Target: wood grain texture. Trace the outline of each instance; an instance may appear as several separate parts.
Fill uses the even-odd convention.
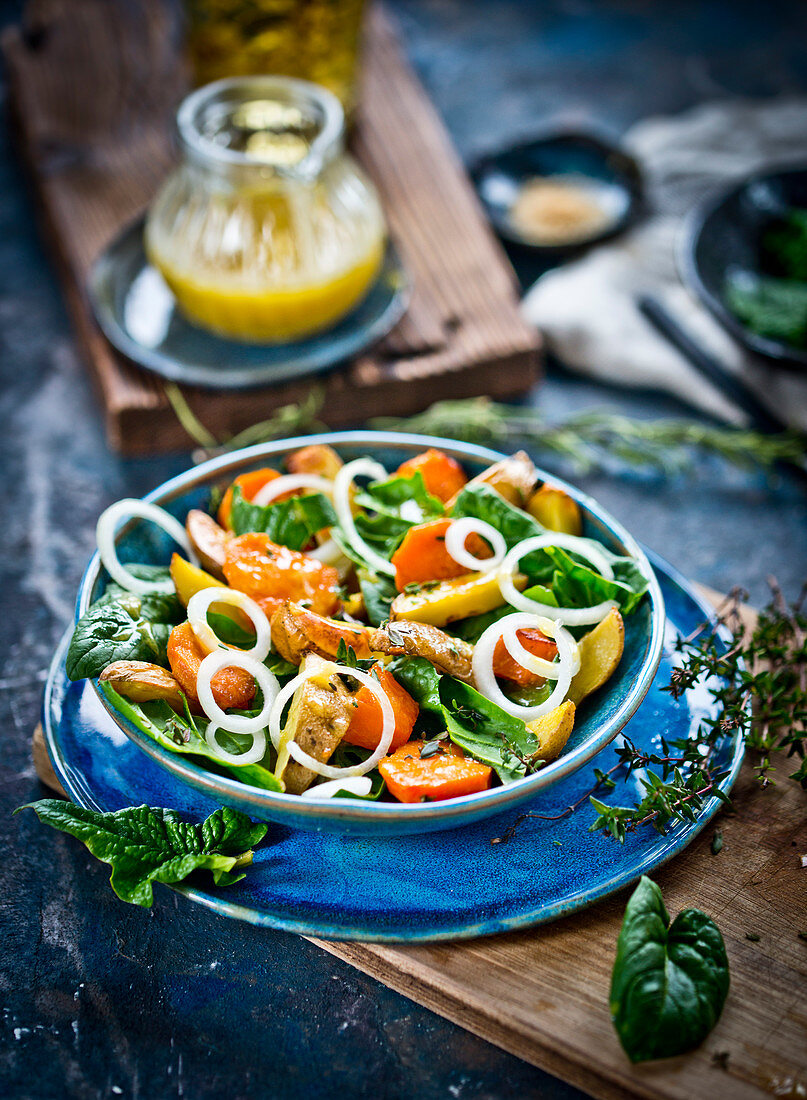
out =
[[[2,42],[8,72],[11,110],[20,147],[38,195],[46,237],[58,264],[71,316],[105,411],[109,442],[129,455],[188,447],[188,441],[157,379],[124,360],[108,346],[90,314],[85,289],[90,265],[115,234],[143,211],[174,162],[172,139],[173,112],[186,84],[179,58],[179,31],[163,3],[128,4],[118,0],[28,0],[22,28],[7,29]],[[354,362],[322,378],[328,424],[337,426],[379,415],[407,415],[439,399],[486,393],[498,399],[526,391],[539,374],[538,335],[519,315],[514,276],[502,249],[495,239],[441,123],[399,49],[385,13],[374,6],[368,22],[362,105],[354,137],[355,152],[378,186],[393,235],[411,274],[415,292],[408,313],[389,336]],[[242,393],[188,388],[184,393],[193,411],[216,436],[225,437],[306,396],[310,381]]]
[[[736,812],[719,817],[724,846],[716,857],[710,852],[713,829],[709,828],[682,854],[654,874],[671,915],[693,904],[717,920],[725,939],[731,967],[731,990],[720,1022],[698,1051],[678,1058],[632,1068],[619,1045],[608,1015],[608,993],[615,946],[629,889],[584,911],[540,928],[467,942],[406,947],[311,940],[323,949],[472,1032],[603,1100],[637,1097],[647,1100],[757,1100],[765,1095],[800,1099],[807,1089],[807,945],[797,934],[807,930],[807,869],[801,866],[801,855],[807,852],[807,821],[803,791],[786,777],[793,763],[780,759],[775,770],[777,786],[761,792],[749,762],[744,765],[732,797]],[[38,727],[32,744],[36,770],[42,782],[53,787],[54,774]],[[717,606],[723,598],[711,590],[702,590]],[[725,1053],[728,1057],[725,1069],[714,1057]],[[745,938],[749,932],[761,937],[757,943]]]

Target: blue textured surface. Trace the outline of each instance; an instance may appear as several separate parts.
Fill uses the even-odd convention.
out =
[[[650,685],[660,657],[663,640],[664,606],[655,576],[642,550],[622,527],[581,491],[553,476],[553,484],[565,486],[581,505],[585,535],[595,538],[615,552],[632,557],[648,579],[648,592],[625,624],[625,649],[618,667],[606,685],[580,707],[569,742],[560,758],[530,777],[508,786],[442,802],[409,805],[341,799],[312,801],[249,787],[232,778],[218,776],[188,758],[161,748],[98,693],[102,703],[118,725],[137,745],[180,779],[206,794],[254,816],[293,826],[359,834],[412,834],[480,821],[497,810],[512,809],[581,766],[615,736],[636,709]],[[405,460],[435,445],[461,462],[470,476],[505,456],[491,450],[431,437],[375,432],[326,433],[265,444],[218,458],[189,470],[155,490],[147,499],[165,506],[181,521],[192,508],[206,508],[212,487],[225,485],[237,475],[268,464],[278,466],[305,441],[333,445],[345,461],[370,455],[392,472]],[[164,566],[169,561],[171,541],[161,529],[141,520],[125,525],[115,540],[120,561]],[[107,576],[95,554],[84,575],[76,604],[78,617],[104,592]]]
[[[354,837],[271,826],[245,879],[225,891],[205,884],[189,891],[191,897],[227,915],[328,939],[426,940],[484,935],[551,920],[609,895],[683,850],[721,804],[712,797],[694,823],[680,823],[663,836],[652,830],[636,831],[620,846],[586,830],[593,813],[585,799],[579,811],[557,822],[525,821],[506,845],[491,845],[491,839],[504,833],[517,817],[513,809],[460,829],[407,837]],[[141,803],[174,807],[201,821],[217,804],[181,782],[140,751],[114,724],[88,683],[69,684],[63,669],[64,644],[55,661],[46,694],[45,727],[51,756],[67,790],[81,804],[106,811]],[[706,686],[700,685],[676,701],[663,690],[676,660],[671,648],[678,634],[689,635],[705,618],[705,607],[659,564],[657,568],[669,614],[664,657],[652,688],[624,732],[640,750],[658,751],[660,733],[669,739],[686,737],[713,708]],[[579,801],[594,782],[593,766],[606,770],[618,761],[612,745],[591,762],[519,809],[552,816]],[[715,764],[729,773],[723,787],[729,789],[739,769],[743,747],[735,742]],[[642,797],[638,771],[618,794]]]

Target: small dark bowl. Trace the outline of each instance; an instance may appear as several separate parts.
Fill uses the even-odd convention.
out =
[[[756,174],[712,196],[694,210],[689,218],[681,241],[680,266],[683,280],[731,335],[750,350],[790,369],[807,367],[807,352],[778,340],[757,335],[731,312],[725,302],[726,279],[733,273],[747,272],[758,274],[760,270],[761,238],[767,227],[790,206],[807,207],[807,168],[802,166]]]
[[[623,151],[595,135],[581,132],[557,132],[484,156],[471,167],[470,173],[487,215],[501,237],[513,244],[534,253],[552,254],[567,253],[613,236],[622,231],[634,219],[641,205],[642,189],[641,171],[636,161]],[[532,177],[560,177],[579,177],[601,195],[603,204],[612,210],[612,218],[606,225],[587,236],[556,244],[537,243],[523,236],[510,221],[510,208],[521,186]]]

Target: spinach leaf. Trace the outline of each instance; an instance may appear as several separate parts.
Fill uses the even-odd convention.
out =
[[[255,643],[256,636],[253,630],[246,630],[230,616],[223,613],[209,611],[207,615],[207,621],[219,640],[226,645],[231,645],[243,649],[250,649]]]
[[[167,667],[167,643],[172,627],[171,623],[151,623],[140,614],[141,602],[138,596],[131,594],[117,602],[97,603],[84,614],[75,627],[66,656],[66,673],[72,681],[98,676],[111,663],[122,660],[136,660],[152,662]]]
[[[177,624],[183,621],[186,616],[184,608],[174,593],[152,593],[136,595],[114,582],[109,582],[102,596],[95,602],[94,606],[136,599],[140,601],[140,616],[152,623],[159,622]],[[127,569],[138,579],[163,582],[171,580],[170,572],[167,567],[141,564],[127,564]]]
[[[622,1045],[632,1062],[675,1056],[691,1050],[701,1042],[719,1019],[729,988],[729,965],[722,936],[714,921],[697,909],[684,909],[671,924],[660,890],[651,880],[643,876],[627,905],[618,941],[610,992],[611,1015]]]
[[[396,516],[383,513],[370,514],[366,513],[358,513],[354,520],[359,535],[372,547],[387,559],[391,558],[405,534],[413,526],[411,522]]]
[[[399,518],[401,505],[408,501],[415,501],[423,514],[424,520],[444,515],[445,509],[442,501],[430,494],[427,489],[421,471],[416,471],[412,476],[394,476],[385,481],[372,483],[356,496],[356,505],[377,513]]]
[[[421,709],[443,718],[443,707],[440,699],[439,688],[440,676],[430,661],[421,657],[409,657],[401,656],[390,662],[387,669],[401,686],[413,697]]]
[[[253,505],[245,500],[240,489],[237,485],[234,490],[231,511],[231,525],[236,535],[252,532],[265,533],[272,542],[298,551],[303,549],[320,529],[334,526],[337,522],[336,514],[331,503],[323,493],[313,493],[270,504],[264,507]]]
[[[380,626],[389,619],[392,600],[398,595],[397,589],[391,577],[377,575],[365,567],[358,569],[357,574],[369,622],[374,626]]]
[[[197,756],[215,764],[216,768],[246,784],[268,790],[281,791],[283,787],[272,772],[261,764],[231,765],[223,762],[209,747],[191,714],[178,715],[165,700],[155,700],[139,703],[132,702],[121,695],[108,683],[101,683],[100,687],[112,705],[139,729],[166,750],[176,754]],[[220,730],[216,733],[218,742],[226,751],[234,753],[248,749],[253,741],[251,735],[236,734]]]
[[[539,741],[519,718],[513,717],[469,686],[448,676],[442,676],[439,685],[439,693],[447,729],[451,740],[476,759],[493,767],[504,784],[512,782],[528,773],[528,760],[538,751]]]
[[[568,607],[586,607],[595,605],[605,600],[615,600],[625,614],[629,614],[640,600],[648,584],[641,575],[642,586],[639,592],[633,590],[626,584],[616,580],[609,581],[587,566],[575,561],[569,553],[562,549],[553,547],[546,551],[557,567],[552,577],[552,590],[560,606]]]
[[[239,811],[225,807],[216,811],[200,824],[186,822],[173,810],[143,806],[125,808],[109,814],[91,810],[58,799],[44,799],[18,809],[33,808],[41,821],[80,839],[95,856],[112,867],[110,882],[115,893],[124,901],[146,907],[153,903],[153,882],[177,883],[196,870],[210,870],[217,886],[230,885],[245,876],[236,869],[252,862],[252,850],[266,834],[267,825],[253,822]]]
[[[480,519],[488,523],[501,533],[509,550],[523,540],[546,533],[545,529],[528,513],[510,504],[494,490],[485,484],[467,486],[461,490],[451,510],[452,517],[472,517]],[[538,580],[547,579],[551,574],[551,568],[542,568],[543,550],[525,557],[520,566],[521,571]]]

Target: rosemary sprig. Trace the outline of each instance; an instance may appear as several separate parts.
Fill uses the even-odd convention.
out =
[[[714,426],[684,419],[637,420],[593,409],[559,422],[549,422],[539,409],[496,403],[485,397],[435,403],[423,413],[407,418],[383,418],[370,421],[371,427],[443,436],[512,449],[518,443],[528,446],[551,465],[552,457],[581,473],[613,469],[616,462],[632,469],[674,474],[691,469],[695,453],[710,454],[738,467],[769,470],[781,462],[807,468],[807,437],[795,431],[771,435],[738,428]],[[199,458],[284,437],[324,430],[327,426],[319,418],[325,400],[322,387],[312,387],[304,402],[281,407],[272,416],[223,441],[217,441],[189,407],[178,387],[168,384],[165,391],[186,432],[202,450]]]
[[[807,455],[807,436],[795,431],[769,435],[745,429],[715,426],[685,419],[638,420],[599,410],[588,410],[556,423],[548,422],[539,409],[495,403],[486,398],[439,402],[422,413],[406,419],[386,418],[371,421],[373,427],[441,435],[486,444],[512,444],[518,440],[538,452],[568,461],[580,473],[612,467],[614,459],[635,469],[647,469],[672,474],[690,468],[695,452],[714,455],[738,467],[770,469],[782,461],[804,466]]]

